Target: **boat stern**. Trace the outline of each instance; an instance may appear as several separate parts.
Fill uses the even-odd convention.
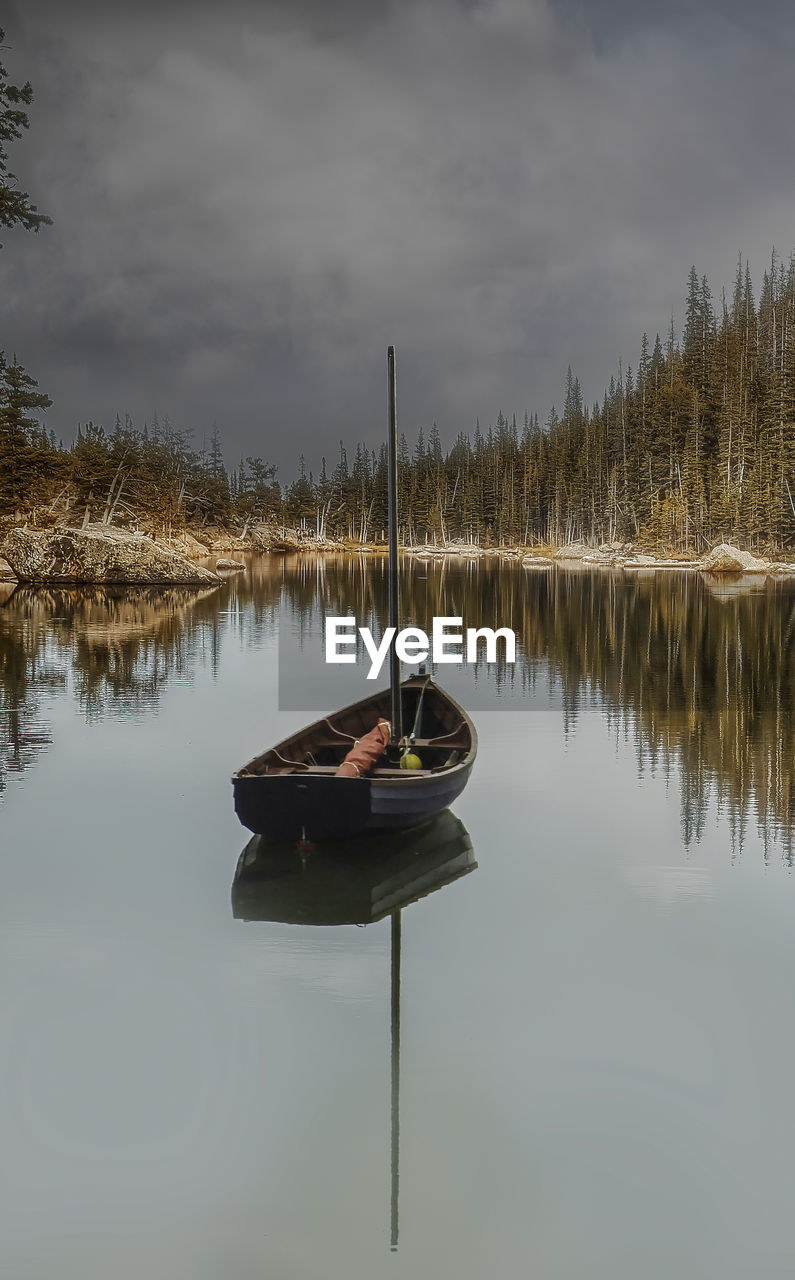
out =
[[[263,776],[236,774],[232,777],[235,811],[242,824],[252,831],[273,840],[286,841],[305,839],[315,842],[344,839],[363,831],[368,825],[370,817],[371,784],[369,778],[351,778],[295,773]]]

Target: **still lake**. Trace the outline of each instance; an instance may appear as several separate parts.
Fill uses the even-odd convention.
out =
[[[234,815],[229,775],[248,758],[314,717],[356,698],[347,669],[320,668],[324,613],[384,619],[384,561],[270,558],[210,591],[0,588],[0,1268],[16,1280],[229,1280],[529,1275],[556,1280],[783,1277],[795,1274],[792,1204],[795,1191],[795,884],[792,873],[795,808],[795,584],[712,583],[700,577],[526,571],[509,564],[414,565],[403,584],[407,616],[420,622],[432,610],[464,615],[465,625],[513,625],[520,643],[515,667],[439,670],[438,677],[473,714],[481,743],[471,782],[454,807],[471,851],[469,871],[402,908],[398,1250],[392,1251],[390,920],[332,928],[234,917],[236,863],[249,838]],[[267,881],[241,914],[277,914]]]

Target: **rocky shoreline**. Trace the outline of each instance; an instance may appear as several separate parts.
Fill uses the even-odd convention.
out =
[[[101,525],[90,525],[85,528],[56,527],[48,529],[10,528],[0,539],[0,581],[96,583],[177,583],[203,585],[220,582],[221,576],[245,569],[241,554],[386,554],[385,545],[330,541],[314,537],[305,531],[270,525],[259,525],[239,535],[223,530],[183,531],[169,538]],[[459,557],[470,561],[494,559],[516,563],[531,571],[607,569],[632,574],[697,570],[714,576],[795,577],[795,563],[759,558],[731,544],[721,543],[703,555],[651,555],[623,542],[595,546],[575,542],[559,547],[479,547],[468,543],[403,547],[402,554],[421,563]]]
[[[0,552],[19,582],[34,584],[123,584],[202,585],[217,584],[220,580],[215,572],[196,563],[171,547],[142,534],[105,527],[88,526],[83,528],[58,527],[46,530],[12,529],[0,544]]]
[[[528,569],[549,570],[555,567],[571,570],[582,569],[609,569],[632,573],[667,571],[700,571],[716,576],[795,576],[795,563],[758,558],[747,551],[726,543],[720,543],[702,556],[651,555],[637,550],[630,544],[611,543],[595,547],[573,542],[560,547],[526,548],[479,548],[468,544],[439,546],[420,546],[404,549],[404,554],[421,561],[443,560],[449,557],[461,557],[472,560],[492,558],[515,562]]]

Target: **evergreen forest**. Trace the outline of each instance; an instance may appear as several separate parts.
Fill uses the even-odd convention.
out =
[[[568,369],[560,415],[553,407],[544,423],[526,412],[520,425],[500,412],[486,430],[462,431],[445,451],[435,424],[399,442],[401,537],[407,544],[464,541],[484,546],[630,542],[650,549],[697,552],[723,538],[759,550],[783,550],[795,541],[795,258],[786,263],[773,254],[755,301],[749,264],[739,259],[733,289],[715,305],[708,280],[692,269],[687,283],[684,329],[678,337],[671,322],[663,338],[642,336],[636,367],[618,365],[599,404],[585,405],[578,378]],[[0,514],[46,524],[61,520],[141,524],[163,532],[208,525],[245,534],[254,522],[281,522],[326,540],[381,541],[385,535],[387,490],[386,451],[341,442],[334,458],[312,475],[301,458],[295,478],[281,484],[268,460],[251,456],[228,468],[217,429],[202,450],[195,449],[190,433],[156,421],[140,428],[120,417],[109,430],[90,422],[79,427],[74,442],[66,447],[41,425],[41,411],[51,403],[16,359],[0,359]]]
[[[521,425],[501,412],[487,429],[461,430],[451,448],[443,449],[435,422],[412,441],[400,436],[400,521],[404,544],[465,542],[486,546],[628,542],[653,551],[698,552],[724,538],[762,552],[784,551],[795,538],[795,255],[786,263],[773,252],[756,302],[749,265],[739,257],[732,290],[715,304],[708,280],[692,268],[687,282],[683,332],[676,335],[672,317],[663,337],[642,335],[636,367],[618,365],[600,402],[586,405],[578,378],[568,368],[561,415],[553,407],[543,424],[525,411]],[[156,421],[138,428],[127,415],[111,425],[83,424],[67,446],[42,424],[51,401],[13,353],[0,351],[0,522],[128,524],[164,534],[205,525],[244,537],[255,524],[280,522],[326,541],[382,542],[387,522],[386,448],[340,442],[338,452],[313,475],[301,458],[293,481],[281,482],[268,458],[248,457],[229,468],[217,429],[199,451],[190,432]],[[33,203],[9,165],[9,151],[29,127],[30,83],[14,84],[0,61],[0,228],[37,232],[52,220]]]

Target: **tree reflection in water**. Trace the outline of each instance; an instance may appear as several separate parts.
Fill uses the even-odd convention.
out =
[[[421,623],[435,614],[464,617],[465,625],[513,626],[518,642],[516,667],[474,668],[473,677],[511,694],[514,706],[545,676],[562,694],[564,733],[573,731],[583,705],[599,705],[613,734],[635,744],[640,767],[680,773],[683,841],[688,845],[702,833],[710,798],[716,797],[738,846],[750,821],[755,821],[765,841],[779,840],[790,858],[795,814],[793,737],[795,584],[775,581],[722,583],[694,574],[633,576],[610,572],[531,571],[495,560],[404,564],[401,592],[406,618]],[[379,556],[274,557],[253,558],[245,572],[203,593],[174,588],[54,589],[15,588],[0,605],[0,711],[3,739],[0,755],[0,789],[8,772],[28,769],[51,740],[41,712],[47,693],[70,685],[87,719],[152,711],[170,679],[188,679],[199,666],[220,672],[223,637],[233,634],[242,645],[255,644],[280,610],[288,612],[297,644],[320,635],[324,615],[338,612],[383,624],[386,618],[386,562]]]

